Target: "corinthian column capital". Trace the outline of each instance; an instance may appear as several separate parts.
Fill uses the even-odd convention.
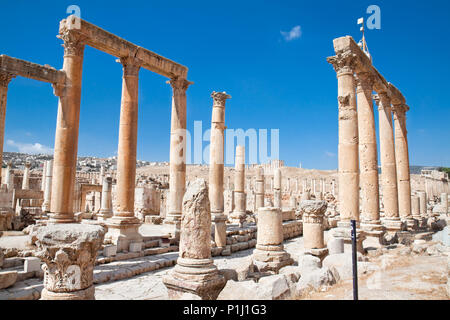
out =
[[[132,76],[136,77],[138,76],[141,65],[141,61],[140,60],[136,58],[131,56],[126,56],[128,57],[122,57],[116,61],[123,65],[123,75],[126,76]]]
[[[7,87],[12,79],[16,76],[15,75],[9,72],[4,71],[0,71],[0,86],[3,87]]]
[[[177,77],[176,78],[172,78],[172,79],[166,82],[172,86],[174,95],[185,94],[185,93],[189,86],[193,84],[193,82],[191,82],[183,78]]]
[[[391,99],[388,93],[386,92],[380,92],[378,93],[373,95],[373,98],[378,108],[378,110],[388,109],[392,110],[391,103]]]
[[[332,64],[332,65],[336,72],[338,77],[341,75],[351,73],[352,75],[355,71],[357,64],[357,55],[351,52],[345,52],[335,56],[329,57],[327,59],[328,63]]]
[[[374,81],[374,77],[371,73],[367,72],[358,72],[355,77],[357,89],[357,93],[359,91],[368,91],[372,92],[373,90]]]
[[[213,99],[213,107],[217,106],[222,107],[226,106],[225,105],[226,100],[231,98],[232,97],[225,92],[217,92],[213,91],[211,95],[211,96]]]
[[[78,56],[82,57],[84,52],[86,36],[82,34],[76,29],[70,29],[65,26],[60,29],[59,33],[56,37],[64,41],[63,48],[64,46],[64,56]]]

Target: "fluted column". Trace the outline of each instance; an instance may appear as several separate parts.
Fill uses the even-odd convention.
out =
[[[357,90],[357,101],[359,148],[360,170],[360,181],[362,218],[361,226],[366,232],[371,232],[375,229],[379,230],[381,226],[379,210],[379,191],[378,172],[377,149],[375,124],[373,103],[372,96],[374,79],[370,73],[362,72],[358,72],[356,76]]]
[[[235,167],[234,198],[235,207],[234,210],[230,215],[231,219],[234,223],[238,223],[242,226],[245,219],[246,213],[246,204],[245,181],[245,146],[236,146]]]
[[[406,124],[406,112],[410,108],[404,104],[396,104],[394,107],[395,140],[395,153],[397,172],[398,198],[399,204],[399,215],[402,220],[406,221],[409,229],[414,228],[414,222],[411,213],[411,195],[410,174],[409,159],[407,135]]]
[[[14,78],[14,75],[8,72],[0,71],[0,166],[3,162],[3,154],[4,136],[5,122],[7,102],[7,98],[8,86],[12,78]],[[1,173],[0,171],[0,185],[3,183],[7,183],[7,180],[5,179],[2,180]]]
[[[53,173],[50,215],[50,222],[55,223],[69,223],[74,222],[73,201],[74,189],[76,172],[80,110],[81,90],[83,59],[84,49],[85,45],[83,35],[74,29],[70,29],[71,22],[68,20],[66,25],[61,25],[58,37],[64,41],[64,60],[63,69],[66,74],[66,81],[64,86],[55,86],[55,94],[59,96],[57,122],[55,136],[55,141],[53,165]]]
[[[211,129],[210,142],[210,159],[209,182],[209,196],[211,208],[212,222],[214,223],[215,235],[214,239],[217,247],[226,247],[226,223],[227,217],[224,213],[224,141],[225,119],[225,101],[232,97],[224,92],[212,92],[213,104]]]
[[[192,83],[182,78],[175,78],[167,82],[172,86],[173,92],[172,102],[171,121],[170,152],[169,202],[168,212],[165,221],[166,224],[170,224],[175,226],[174,236],[179,238],[180,225],[182,209],[182,200],[185,192],[186,172],[186,91]]]
[[[118,246],[118,251],[128,250],[130,243],[135,242],[142,242],[142,237],[138,231],[140,224],[139,219],[134,216],[134,204],[136,172],[137,135],[138,115],[138,91],[140,63],[135,57],[124,57],[119,60],[123,67],[122,97],[121,104],[117,165],[117,179],[116,192],[117,196],[116,200],[117,210],[112,218],[108,220],[108,232],[104,237]]]
[[[378,106],[379,118],[380,151],[381,167],[381,182],[383,194],[383,198],[384,214],[385,218],[383,223],[387,230],[397,231],[401,229],[401,222],[399,216],[398,199],[397,176],[394,139],[394,134],[392,118],[392,109],[390,97],[388,96],[387,92],[380,92],[374,97]]]
[[[30,171],[31,163],[27,162],[26,161],[25,165],[22,184],[22,189],[25,190],[29,190],[29,185]]]

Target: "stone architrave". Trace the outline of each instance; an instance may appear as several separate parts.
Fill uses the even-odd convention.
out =
[[[167,82],[173,89],[171,117],[170,146],[170,164],[168,210],[164,223],[170,229],[172,234],[179,240],[179,235],[181,217],[183,196],[185,192],[186,176],[186,91],[192,83],[181,77],[176,77]]]
[[[116,202],[117,208],[112,218],[108,219],[107,223],[108,231],[104,238],[118,246],[116,251],[121,252],[129,249],[131,243],[141,243],[143,240],[138,230],[141,224],[139,219],[135,217],[134,212],[136,177],[137,128],[138,114],[138,90],[140,62],[133,57],[126,57],[119,60],[123,67],[122,95],[120,119],[117,168]]]
[[[44,288],[41,294],[41,300],[95,300],[95,290],[93,282],[93,271],[98,251],[101,247],[103,240],[105,231],[103,227],[94,225],[82,224],[49,224],[46,226],[40,226],[34,229],[32,236],[37,239],[36,244],[38,251],[35,255],[45,263],[43,267],[44,273]]]
[[[22,189],[24,190],[28,190],[31,188],[29,187],[30,171],[31,164],[30,162],[26,162],[25,165],[22,184]]]
[[[283,241],[283,230],[282,225],[283,215],[281,209],[278,207],[264,207],[259,209],[258,213],[257,230],[257,244],[252,256],[253,262],[259,272],[264,272],[269,271],[277,273],[282,267],[293,264],[293,260],[288,253],[284,250]]]
[[[274,207],[282,209],[282,175],[281,170],[280,168],[276,168],[274,174],[274,192],[273,199]]]
[[[264,183],[264,169],[260,166],[258,169],[257,167],[255,186],[256,199],[255,200],[255,212],[256,212],[260,209],[258,208],[264,207],[265,186]]]
[[[226,246],[226,223],[227,217],[224,213],[224,140],[225,120],[225,104],[227,99],[232,97],[224,92],[214,92],[210,95],[213,99],[213,104],[210,142],[210,160],[209,183],[209,197],[211,205],[211,210],[212,220],[214,224],[214,240],[217,246],[222,248]]]
[[[183,211],[181,223],[181,230],[179,250],[179,256],[177,264],[174,268],[167,276],[163,277],[163,282],[167,288],[170,299],[182,299],[184,294],[188,293],[196,296],[204,300],[211,300],[216,299],[219,293],[225,285],[226,281],[224,277],[219,273],[211,258],[211,225],[210,204],[208,196],[208,188],[205,180],[201,179],[197,179],[189,185],[183,199]]]
[[[52,188],[53,160],[48,160],[46,163],[45,181],[44,200],[42,206],[42,210],[45,214],[46,213],[50,212],[51,208],[50,209],[51,202]]]
[[[310,254],[318,257],[322,259],[329,253],[324,241],[324,214],[327,209],[327,201],[308,200],[301,203],[300,210],[302,212],[303,228],[303,234],[305,254]]]
[[[245,146],[236,146],[235,171],[234,196],[234,205],[235,203],[234,211],[230,215],[231,221],[234,223],[239,223],[240,226],[242,226],[246,216],[246,204],[245,181]]]

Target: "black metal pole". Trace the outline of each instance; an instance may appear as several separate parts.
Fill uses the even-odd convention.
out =
[[[352,232],[351,231],[352,241],[352,255],[353,275],[353,300],[358,300],[358,283],[357,262],[357,257],[356,236],[356,222],[355,220],[351,220]]]

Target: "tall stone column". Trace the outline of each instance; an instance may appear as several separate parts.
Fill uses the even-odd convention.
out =
[[[257,230],[258,228],[256,249],[253,251],[252,260],[259,272],[271,271],[277,273],[283,267],[292,264],[293,260],[290,256],[284,249],[283,242],[282,213],[280,208],[274,207],[264,207],[259,209],[258,213]]]
[[[38,250],[35,255],[43,260],[44,264],[43,268],[44,272],[44,288],[41,294],[41,300],[95,300],[94,276],[93,271],[98,251],[101,247],[104,235],[104,228],[100,226],[83,224],[50,224],[46,226],[40,226],[33,229],[33,238],[37,239],[36,244]]]
[[[398,231],[403,227],[399,217],[398,198],[397,177],[394,138],[394,133],[392,119],[392,111],[391,102],[387,92],[380,91],[374,98],[378,106],[379,116],[380,153],[381,165],[381,181],[383,193],[384,219],[383,223],[388,231]]]
[[[189,185],[183,199],[183,213],[181,223],[181,230],[179,250],[179,256],[176,266],[168,275],[163,277],[163,282],[167,288],[170,299],[192,299],[192,295],[198,299],[209,300],[216,299],[218,295],[225,285],[226,281],[219,273],[211,258],[211,240],[210,233],[211,227],[210,202],[208,196],[208,188],[205,180],[198,179]]]
[[[211,207],[212,220],[214,223],[214,239],[217,247],[226,247],[226,223],[227,217],[224,213],[224,141],[225,119],[225,104],[227,99],[232,97],[224,92],[212,92],[213,104],[211,129],[210,142],[210,160],[209,183],[209,196]]]
[[[174,78],[167,82],[172,86],[173,92],[172,102],[171,121],[170,152],[170,160],[169,195],[168,212],[164,223],[175,228],[171,228],[172,232],[177,239],[179,239],[179,235],[182,207],[182,201],[185,190],[186,176],[186,91],[192,83],[182,78]]]
[[[123,66],[123,71],[122,94],[120,120],[118,149],[117,164],[117,174],[116,197],[117,210],[112,218],[107,221],[108,231],[104,238],[110,240],[116,245],[119,252],[129,249],[130,243],[138,243],[142,242],[142,237],[138,231],[140,224],[140,220],[134,216],[134,204],[136,180],[136,163],[137,141],[138,109],[138,90],[140,63],[135,57],[125,57],[120,59],[120,62]]]
[[[274,203],[274,207],[279,208],[281,209],[282,207],[282,174],[280,169],[278,168],[276,168],[274,174]]]
[[[99,214],[97,215],[99,221],[105,221],[109,218],[113,216],[112,205],[112,178],[110,177],[104,177],[103,180],[102,188],[101,201],[101,208]]]
[[[427,216],[427,207],[426,192],[422,191],[419,191],[418,194],[420,200],[420,204],[419,211],[420,209],[420,214],[423,218]]]
[[[51,206],[52,186],[53,180],[52,176],[53,172],[53,160],[49,160],[47,161],[46,162],[45,183],[44,197],[44,201],[42,206],[42,210],[45,214],[46,213],[50,212],[51,209],[50,204]]]
[[[365,232],[367,236],[378,238],[381,242],[382,229],[379,210],[379,191],[378,172],[377,149],[375,123],[373,103],[372,96],[374,79],[370,73],[362,72],[358,72],[356,76],[357,90],[356,88],[357,98],[357,103],[359,146],[360,172],[360,181],[362,218],[361,227]]]
[[[47,164],[47,161],[44,161],[43,166],[42,176],[41,185],[41,191],[45,191],[45,180]]]
[[[339,120],[338,173],[338,180],[339,186],[338,195],[340,215],[340,220],[337,225],[334,236],[338,238],[343,238],[348,247],[351,242],[351,220],[356,220],[358,225],[360,220],[359,195],[359,147],[358,118],[356,100],[356,85],[354,75],[356,64],[354,55],[350,54],[346,55],[338,55],[327,59],[328,62],[332,64],[337,74],[338,86]],[[360,233],[357,233],[358,241],[362,242],[363,238]]]
[[[404,104],[396,104],[394,107],[395,140],[395,153],[397,172],[398,198],[399,204],[399,215],[401,219],[407,223],[408,229],[414,229],[415,225],[414,219],[412,218],[411,211],[411,195],[410,174],[409,159],[407,135],[406,124],[406,112],[410,108]]]
[[[230,216],[233,223],[238,223],[242,226],[246,216],[246,205],[245,182],[245,146],[236,146],[235,167],[235,177],[234,188],[235,206],[234,210]]]
[[[30,171],[31,163],[27,162],[26,161],[25,165],[22,184],[22,189],[25,190],[29,190],[29,185]]]
[[[63,69],[66,74],[66,81],[64,86],[55,86],[55,94],[59,97],[53,164],[53,172],[50,217],[50,223],[74,223],[73,200],[77,161],[78,138],[79,126],[82,73],[84,49],[85,45],[84,40],[84,36],[77,30],[73,28],[73,21],[65,20],[61,22],[58,37],[64,41],[64,58]]]
[[[416,195],[412,195],[411,198],[411,209],[413,218],[420,221],[422,220],[422,217],[420,215],[420,198],[417,196]]]
[[[264,170],[262,167],[258,168],[257,169],[255,186],[256,196],[255,204],[256,212],[259,208],[264,207],[264,204],[265,189],[264,180]]]
[[[3,154],[4,138],[5,122],[7,102],[7,98],[8,86],[10,82],[15,76],[8,72],[0,71],[0,166],[3,162]],[[1,173],[0,171],[0,185],[7,183],[7,180],[5,179],[2,180]]]

